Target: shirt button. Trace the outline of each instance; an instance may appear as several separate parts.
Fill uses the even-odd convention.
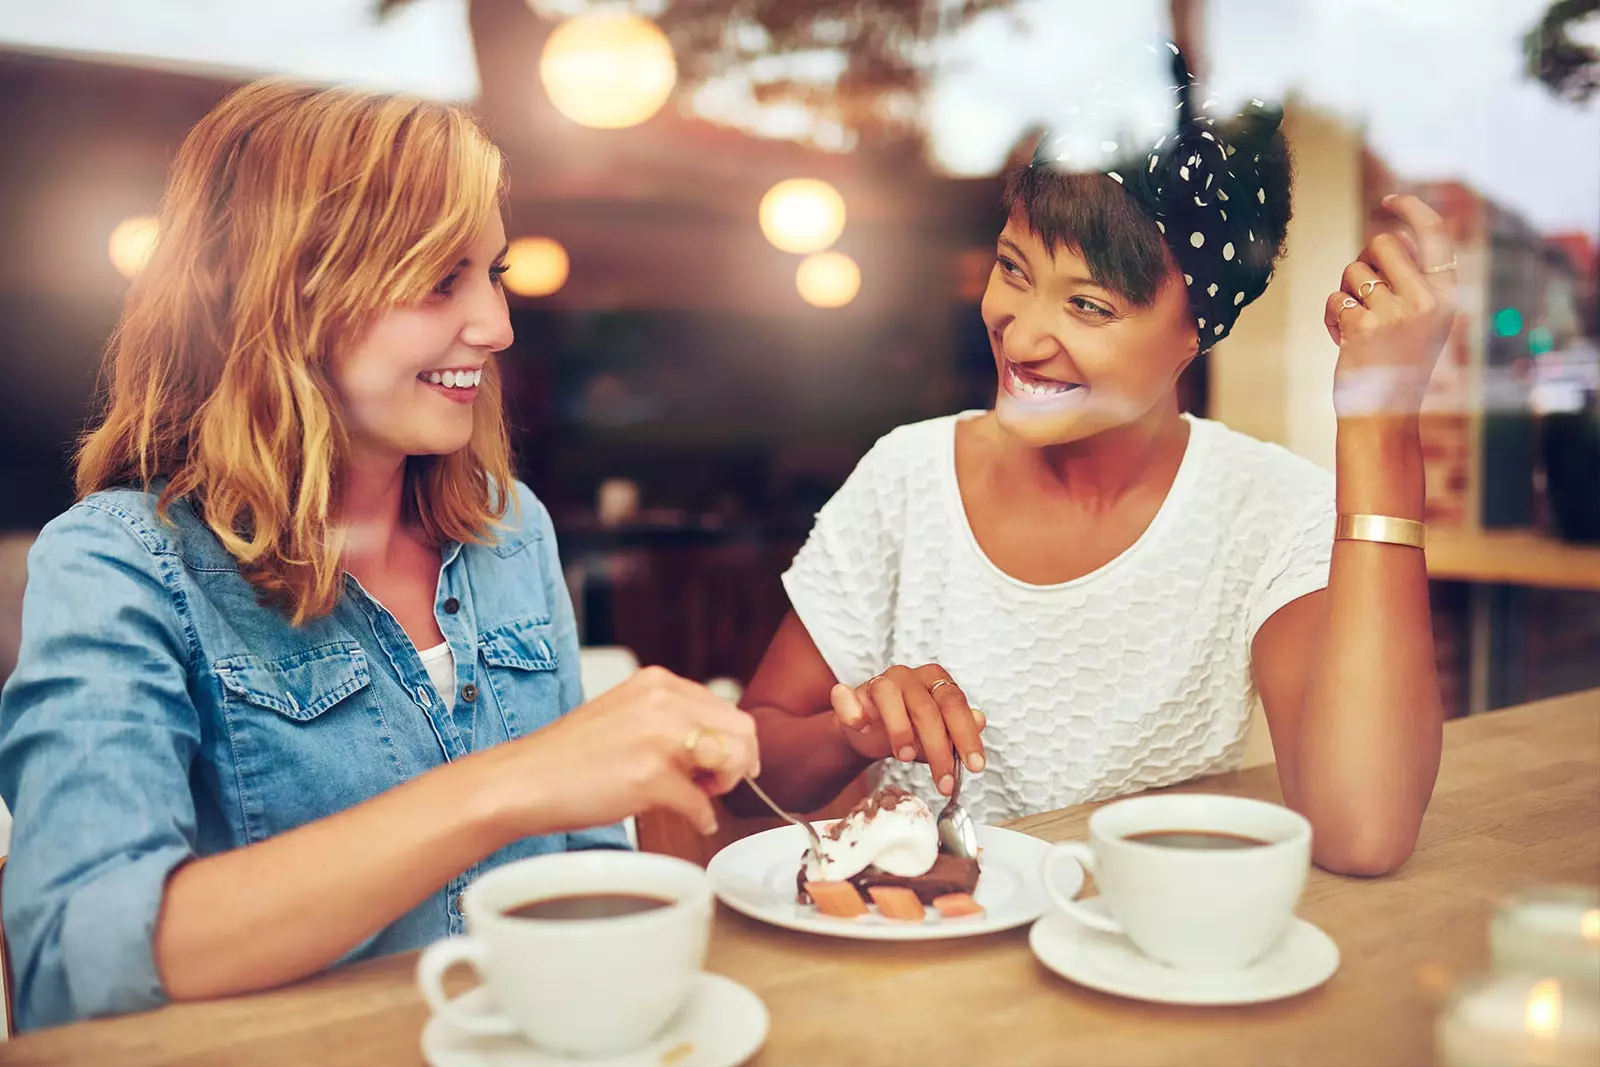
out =
[[[461,690],[461,696],[464,701],[470,703],[474,702],[477,698],[478,694],[478,688],[473,684],[465,684]]]
[[[443,609],[446,614],[454,615],[458,613],[460,608],[460,603],[458,599],[454,597],[448,597],[443,604]]]

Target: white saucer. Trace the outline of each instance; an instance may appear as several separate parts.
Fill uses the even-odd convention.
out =
[[[1252,966],[1231,972],[1183,972],[1146,956],[1124,937],[1087,928],[1058,910],[1035,923],[1030,934],[1030,948],[1047,968],[1075,983],[1114,995],[1158,1003],[1211,1006],[1256,1004],[1292,997],[1321,985],[1337,971],[1341,956],[1335,943],[1316,926],[1297,918],[1280,943]],[[1098,897],[1082,903],[1104,910]]]
[[[985,911],[976,916],[945,920],[931,909],[922,923],[897,922],[873,913],[853,921],[821,915],[813,906],[797,903],[796,877],[808,844],[802,828],[788,825],[749,836],[726,846],[714,856],[706,869],[716,895],[725,905],[751,918],[784,928],[831,937],[878,941],[917,941],[953,939],[994,933],[1033,923],[1051,907],[1039,871],[1053,847],[1045,841],[1018,832],[986,825],[977,827],[981,875],[973,898]],[[1081,867],[1061,861],[1054,872],[1055,884],[1063,893],[1075,894],[1083,881]],[[832,822],[817,822],[818,830],[826,830]]]
[[[575,1058],[539,1049],[520,1036],[482,1036],[467,1033],[436,1016],[430,1018],[422,1033],[420,1050],[430,1067],[675,1067],[737,1067],[753,1057],[765,1041],[771,1020],[761,998],[742,985],[718,974],[703,973],[682,1015],[664,1033],[649,1044],[620,1055],[597,1058]],[[460,998],[466,1011],[481,1010],[489,995],[481,985]]]

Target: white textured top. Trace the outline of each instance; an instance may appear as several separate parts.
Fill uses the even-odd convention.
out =
[[[447,641],[433,647],[418,651],[419,656],[433,686],[447,710],[453,710],[456,678],[455,661],[451,647]]]
[[[977,412],[900,427],[879,440],[824,509],[784,580],[791,604],[839,681],[858,686],[891,665],[941,664],[986,716],[986,771],[963,782],[962,801],[977,822],[993,822],[1174,783],[1236,767],[1245,747],[1254,692],[1249,647],[1258,629],[1278,608],[1327,584],[1335,519],[1333,475],[1300,457],[1207,420],[1191,419],[1191,436],[1173,485],[1151,525],[1129,549],[1096,571],[1066,583],[1041,587],[1007,576],[984,555],[971,531],[956,484],[955,423]],[[881,777],[938,804],[926,767],[888,760]]]

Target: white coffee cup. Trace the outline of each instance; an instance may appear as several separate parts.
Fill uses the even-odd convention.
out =
[[[705,962],[714,898],[704,869],[667,855],[598,850],[547,855],[507,864],[474,881],[463,894],[462,907],[469,933],[434,943],[422,953],[416,979],[433,1012],[463,1030],[485,1035],[521,1034],[537,1046],[556,1053],[596,1056],[624,1052],[647,1042],[670,1024],[686,1003]],[[594,894],[623,894],[668,900],[667,906],[609,918],[554,919],[509,917],[507,911],[538,901]],[[498,1011],[490,1015],[469,1009],[443,991],[444,973],[463,961],[479,972]]]
[[[1161,794],[1120,800],[1096,811],[1089,819],[1089,841],[1059,844],[1044,861],[1044,884],[1057,905],[1078,921],[1097,930],[1126,935],[1144,954],[1179,969],[1225,971],[1247,967],[1271,949],[1288,931],[1310,867],[1311,827],[1307,819],[1285,807],[1252,799],[1206,794]],[[1093,875],[1110,916],[1068,898],[1057,889],[1050,874],[1055,864],[1069,855]],[[1262,843],[1220,848],[1179,847],[1131,839],[1136,835],[1186,831],[1202,836],[1243,838]]]

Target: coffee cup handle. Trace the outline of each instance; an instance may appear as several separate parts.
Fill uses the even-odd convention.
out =
[[[1044,860],[1042,876],[1046,890],[1056,905],[1079,923],[1100,931],[1116,934],[1124,933],[1121,926],[1114,918],[1100,912],[1089,909],[1076,900],[1067,897],[1057,888],[1051,873],[1059,860],[1069,857],[1077,861],[1084,870],[1092,875],[1096,872],[1092,849],[1085,842],[1065,842],[1057,845]]]
[[[457,1028],[474,1034],[495,1036],[516,1034],[519,1030],[511,1020],[500,1014],[468,1010],[462,1007],[459,998],[451,998],[444,991],[443,978],[450,969],[460,963],[468,963],[481,977],[485,977],[483,947],[470,936],[456,936],[433,943],[424,950],[417,964],[417,982],[432,1012]]]

